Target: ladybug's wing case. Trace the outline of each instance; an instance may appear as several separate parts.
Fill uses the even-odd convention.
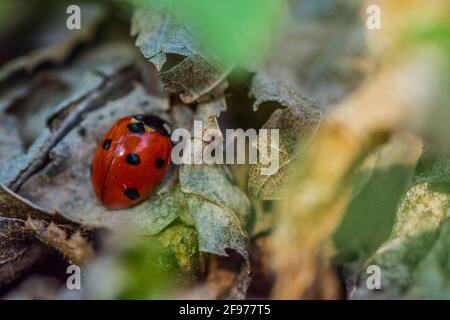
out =
[[[170,163],[171,143],[167,135],[156,128],[150,127],[148,123],[137,117],[129,117],[121,119],[112,127],[98,147],[93,159],[93,165],[92,180],[96,194],[106,207],[112,209],[124,208],[138,203],[151,194],[164,178]]]
[[[91,178],[95,193],[99,199],[102,199],[105,186],[106,178],[118,147],[121,144],[124,137],[124,131],[131,118],[127,117],[119,120],[105,135],[103,139],[100,143],[93,157],[91,169]]]
[[[118,147],[108,173],[105,184],[106,187],[103,193],[102,202],[111,208],[117,208],[129,206],[143,200],[152,193],[165,177],[170,161],[171,145],[169,140],[158,132],[153,131],[147,131],[141,135],[131,133],[126,136],[122,143]]]

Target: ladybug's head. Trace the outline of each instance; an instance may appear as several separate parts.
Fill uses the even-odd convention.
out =
[[[144,123],[144,125],[149,127],[155,130],[161,134],[165,136],[170,137],[172,131],[172,127],[171,126],[168,122],[161,118],[155,115],[149,114],[140,114],[136,115],[131,116],[138,121]]]

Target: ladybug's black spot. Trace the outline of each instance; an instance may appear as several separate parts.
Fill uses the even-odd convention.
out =
[[[134,165],[139,165],[141,161],[140,158],[137,154],[133,153],[129,153],[126,157],[125,161],[126,161],[127,164]]]
[[[131,123],[127,125],[127,127],[131,132],[136,134],[143,135],[145,132],[145,127],[143,123],[142,122],[138,122],[136,123]]]
[[[124,192],[125,196],[129,199],[132,200],[137,200],[140,196],[140,194],[136,188],[127,188]]]
[[[111,139],[106,139],[103,143],[103,149],[106,151],[110,148],[112,141]]]
[[[160,168],[164,167],[165,163],[164,159],[160,157],[158,157],[155,162],[155,165],[157,169],[162,169]]]
[[[164,120],[157,116],[148,114],[143,114],[145,115],[139,114],[141,115],[135,115],[132,117],[138,121],[142,122],[147,126],[155,130],[161,134],[165,136],[170,137],[169,130],[170,132],[170,125]]]

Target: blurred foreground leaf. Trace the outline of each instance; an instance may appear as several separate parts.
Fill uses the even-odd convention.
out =
[[[128,234],[116,233],[110,241],[111,248],[86,268],[86,281],[79,298],[90,299],[160,299],[169,296],[174,288],[181,286],[194,278],[198,271],[199,265],[199,257],[198,244],[195,230],[181,223],[173,223],[156,236],[138,237]]]
[[[181,0],[132,0],[136,5],[157,10],[163,8],[175,17],[177,23],[184,25],[190,25],[194,27],[204,46],[206,46],[219,57],[220,64],[235,62],[247,55],[254,59],[261,59],[261,54],[267,46],[275,32],[284,4],[284,0],[279,1],[263,0],[248,0],[244,1],[234,0],[209,2],[200,0],[192,0],[188,2]],[[178,40],[185,42],[188,38]]]
[[[448,283],[449,275],[447,271],[448,259],[448,233],[449,227],[448,210],[450,206],[449,153],[434,149],[429,149],[421,159],[415,176],[414,183],[407,192],[398,210],[394,227],[391,235],[365,263],[362,270],[368,265],[378,265],[381,269],[381,290],[367,290],[365,285],[367,276],[366,272],[361,272],[360,286],[358,286],[351,298],[357,299],[364,298],[398,298],[402,297],[419,299],[428,298],[448,298],[450,294]]]
[[[136,44],[147,59],[154,64],[158,72],[165,90],[170,93],[179,94],[184,103],[192,103],[201,97],[215,92],[221,94],[227,84],[225,78],[231,70],[232,64],[221,66],[216,62],[221,60],[198,41],[198,34],[189,29],[189,23],[183,23],[176,20],[167,10],[161,12],[142,8],[137,10],[133,18],[131,34],[137,36]],[[166,61],[170,58],[179,60],[176,64]],[[170,67],[163,67],[170,63]]]

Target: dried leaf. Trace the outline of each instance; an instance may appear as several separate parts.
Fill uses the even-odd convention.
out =
[[[0,287],[11,282],[21,276],[32,267],[44,260],[48,257],[49,250],[46,246],[33,239],[33,237],[31,233],[24,228],[25,221],[21,219],[0,216]]]
[[[83,262],[83,260],[75,254],[80,253],[79,248],[74,246],[77,244],[82,245],[81,241],[78,237],[74,237],[67,242],[73,247],[73,253],[67,248],[60,247],[60,243],[52,241],[48,233],[37,234],[37,229],[29,230],[27,222],[31,219],[45,225],[56,223],[60,226],[72,231],[77,230],[78,227],[58,214],[51,214],[43,209],[14,193],[5,187],[0,185],[0,257],[0,270],[5,276],[5,278],[0,277],[0,283],[7,281],[12,281],[37,263],[46,259],[49,255],[51,250],[48,246],[44,246],[37,242],[36,238],[48,245],[59,250],[65,249],[64,254],[74,261]]]
[[[34,219],[39,219],[47,221],[53,221],[66,222],[68,221],[59,215],[54,214],[35,204],[15,193],[6,187],[0,184],[0,216],[8,218],[13,218],[20,219],[26,221],[30,217]]]
[[[50,149],[79,121],[83,114],[93,108],[103,99],[129,81],[129,73],[122,70],[132,64],[135,56],[129,46],[119,43],[114,45],[107,45],[99,50],[97,54],[90,53],[81,59],[80,64],[76,64],[73,68],[60,72],[61,79],[73,88],[63,100],[56,103],[51,109],[51,119],[47,120],[49,124],[25,153],[13,161],[8,162],[0,168],[0,181],[16,191],[24,181],[37,170],[44,165]]]
[[[0,70],[0,83],[22,71],[29,73],[33,72],[38,66],[47,61],[57,64],[63,63],[67,59],[77,46],[83,43],[91,41],[99,24],[105,13],[103,8],[97,4],[89,3],[78,4],[83,12],[83,28],[76,30],[71,30],[59,27],[65,24],[67,17],[65,13],[66,6],[63,4],[58,7],[56,11],[57,14],[52,14],[49,19],[39,26],[42,29],[38,31],[46,35],[46,39],[41,39],[45,44],[50,38],[52,42],[41,48],[35,50],[26,56],[18,58],[4,65]]]
[[[229,169],[223,165],[214,165],[182,164],[179,171],[180,188],[185,195],[189,210],[192,215],[198,234],[201,251],[227,256],[225,249],[229,248],[238,252],[248,262],[248,240],[244,226],[248,218],[250,207],[250,202],[242,191],[235,185]],[[227,108],[224,99],[218,99],[210,102],[198,104],[194,119],[202,121],[203,125],[203,130],[214,129],[220,134],[220,129],[217,122],[217,117]],[[203,147],[199,150],[193,149],[193,158],[196,158],[206,145],[203,141],[196,141]]]
[[[249,212],[249,202],[245,195],[236,187],[230,179],[230,174],[225,166],[213,165],[183,165],[180,169],[180,182],[182,191],[186,194],[187,201],[189,209],[193,216],[198,234],[200,250],[224,256],[227,256],[225,249],[229,248],[236,251],[248,261],[248,240],[243,224]]]
[[[212,257],[209,266],[207,283],[205,285],[208,291],[209,299],[245,299],[251,278],[248,268],[248,264],[239,263],[239,259],[233,258],[235,259],[216,257]]]
[[[292,164],[292,161],[300,156],[309,143],[317,128],[322,118],[322,113],[311,102],[295,93],[279,82],[270,81],[266,75],[258,74],[253,79],[250,94],[255,98],[254,107],[255,112],[263,103],[270,102],[274,102],[285,108],[277,110],[273,113],[263,127],[263,129],[279,129],[279,146],[273,145],[268,138],[266,143],[258,140],[258,148],[279,153],[279,169],[275,174],[269,175],[263,175],[260,170],[266,166],[259,162],[250,167],[248,186],[249,191],[255,198],[267,200],[279,199],[283,186],[287,185],[291,179],[296,169]],[[257,139],[262,139],[260,134]]]
[[[1,247],[0,254],[0,286],[10,283],[26,273],[27,271],[46,260],[52,251],[46,246],[38,241],[32,241],[30,242],[15,242]]]
[[[14,117],[5,115],[0,115],[0,161],[3,163],[10,161],[21,154],[23,153],[22,146],[22,142],[20,138],[16,119]],[[1,180],[1,174],[0,176],[0,182]]]
[[[38,239],[61,252],[70,262],[80,266],[84,265],[92,259],[94,254],[92,247],[82,235],[79,231],[74,232],[69,236],[64,229],[64,226],[59,226],[51,222],[50,224],[41,220],[27,219],[25,227],[31,230]]]
[[[164,88],[167,92],[178,94],[184,103],[191,103],[205,95],[222,93],[226,86],[226,77],[231,70],[232,66],[219,67],[218,58],[204,48],[196,37],[196,33],[189,27],[180,23],[169,13],[156,10],[151,10],[139,8],[133,17],[131,34],[137,37],[136,44],[140,49],[145,58],[154,64],[159,72]],[[168,55],[175,55],[183,57],[183,60],[174,66],[170,66],[167,70],[163,69],[168,59]]]

